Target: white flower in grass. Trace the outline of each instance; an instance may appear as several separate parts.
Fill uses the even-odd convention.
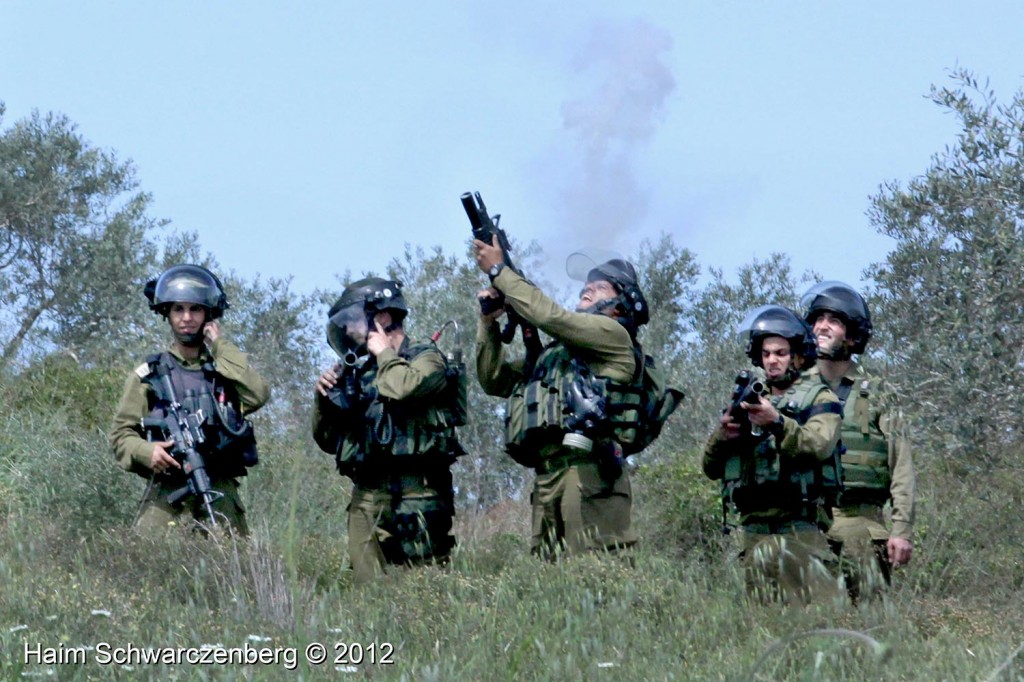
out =
[[[20,632],[18,631],[28,630],[28,626],[24,624],[21,624],[10,628],[9,631],[11,633]]]
[[[112,615],[110,611],[103,609],[93,609],[90,615],[95,616],[109,617]]]
[[[253,634],[249,634],[247,638],[249,641],[259,643],[264,642],[268,642],[272,641],[272,637],[262,636]]]

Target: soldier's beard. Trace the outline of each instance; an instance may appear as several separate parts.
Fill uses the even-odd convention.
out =
[[[824,360],[837,361],[844,361],[850,359],[851,355],[848,344],[843,340],[838,340],[832,339],[830,344],[826,346],[819,342],[818,356]]]

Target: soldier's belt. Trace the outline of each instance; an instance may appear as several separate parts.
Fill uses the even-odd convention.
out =
[[[381,475],[359,477],[357,484],[358,489],[369,491],[391,491],[396,489],[400,491],[419,491],[425,489],[435,489],[431,484],[434,477],[430,474],[425,474]]]
[[[742,523],[743,532],[768,535],[769,534],[783,534],[801,531],[815,530],[819,530],[818,525],[814,522],[803,520],[792,520],[781,522],[768,522],[767,521]]]
[[[580,454],[575,453],[564,455],[555,455],[541,459],[535,468],[537,474],[547,474],[563,470],[584,462],[592,461],[592,456],[588,454]]]
[[[869,502],[861,503],[847,503],[845,500],[837,509],[843,516],[873,516],[879,513],[884,503],[883,502],[873,503]]]
[[[839,508],[843,510],[852,509],[857,513],[861,507],[870,508],[875,508],[882,507],[889,500],[889,493],[885,490],[863,489],[847,487],[841,495]]]

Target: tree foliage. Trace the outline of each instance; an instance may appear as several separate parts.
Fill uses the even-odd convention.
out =
[[[892,383],[915,419],[922,453],[949,454],[949,463],[966,473],[984,467],[1005,465],[1021,442],[1024,425],[1016,398],[1024,389],[1024,368],[1020,340],[1024,334],[1024,289],[1021,284],[1024,261],[1024,94],[1019,91],[1008,105],[998,104],[994,93],[983,89],[968,71],[953,72],[951,87],[932,87],[931,100],[958,119],[960,130],[955,143],[933,157],[926,172],[905,185],[888,181],[873,199],[869,217],[880,232],[896,240],[895,248],[870,271],[874,279],[878,324],[877,340],[892,365]]]
[[[0,370],[17,357],[25,344],[33,340],[54,343],[73,351],[87,347],[114,355],[122,348],[112,330],[123,330],[142,308],[132,299],[154,262],[156,248],[146,235],[156,222],[146,216],[149,196],[139,191],[132,164],[119,161],[114,154],[89,145],[65,116],[35,113],[0,133],[0,301],[11,332],[0,340]],[[94,343],[100,336],[105,343]]]

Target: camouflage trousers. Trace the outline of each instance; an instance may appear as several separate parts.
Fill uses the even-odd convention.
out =
[[[860,505],[834,509],[834,522],[828,534],[829,542],[838,555],[851,599],[856,603],[865,602],[880,598],[891,582],[890,564],[888,559],[887,544],[889,532],[884,523],[882,507],[877,505]]]
[[[603,478],[596,463],[584,461],[559,470],[537,474],[531,495],[532,515],[531,552],[546,559],[551,559],[561,552],[572,554],[594,550],[613,550],[634,545],[638,539],[631,522],[632,491],[628,472],[622,469],[613,481]]]
[[[208,512],[196,497],[187,497],[180,506],[174,507],[166,500],[169,495],[179,489],[181,485],[173,484],[155,478],[149,485],[143,498],[134,526],[146,533],[160,532],[175,527],[184,527],[206,531],[211,527]],[[243,537],[248,535],[248,528],[245,517],[245,511],[239,492],[239,482],[233,478],[211,481],[212,490],[222,494],[211,505],[218,526],[233,534]]]
[[[425,564],[446,564],[450,553],[456,542],[451,532],[454,514],[450,491],[439,491],[423,485],[403,485],[398,497],[389,490],[354,487],[348,510],[348,540],[349,554],[355,583],[366,583],[385,573],[387,565],[414,566]]]
[[[845,591],[835,574],[838,570],[838,560],[829,547],[825,534],[810,523],[796,522],[774,532],[758,532],[770,530],[757,524],[743,526],[741,559],[743,566],[748,594],[763,603],[777,602],[790,603],[797,601],[803,604],[838,602],[845,600]]]

